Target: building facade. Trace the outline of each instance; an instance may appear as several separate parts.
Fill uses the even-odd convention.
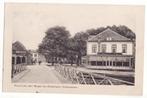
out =
[[[46,60],[45,56],[41,54],[34,50],[29,50],[30,53],[32,57],[32,63],[34,64],[38,64],[40,62],[46,62]]]
[[[116,69],[114,68],[124,69],[122,68],[130,69],[134,69],[135,65],[135,41],[125,37],[108,28],[102,32],[94,36],[90,36],[88,39],[87,44],[87,55],[82,58],[82,61],[83,65],[89,66],[87,65],[94,66],[99,66],[99,68],[105,68],[107,69],[112,68]]]
[[[21,72],[22,71],[26,69],[27,61],[28,57],[27,59],[27,51],[23,44],[18,41],[16,41],[16,42],[12,44],[12,72],[11,77],[12,77],[16,74]]]

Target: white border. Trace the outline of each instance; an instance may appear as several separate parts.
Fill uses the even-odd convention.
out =
[[[147,0],[5,0],[5,2],[27,2],[32,3],[30,2],[35,3],[33,2],[42,3],[72,3],[76,4],[78,3],[83,4],[81,3],[92,4],[115,4],[122,5],[126,4],[135,5],[137,4],[142,5],[146,5],[147,7]],[[81,95],[65,94],[28,94],[24,93],[26,94],[14,93],[4,93],[0,94],[0,96],[1,98],[6,97],[24,97],[22,98],[29,97],[34,97],[38,98],[43,97],[53,97],[57,98],[58,97],[63,98],[67,98],[71,97],[76,98],[74,97],[79,98],[83,97],[86,98],[93,97],[95,98],[100,97],[107,98],[108,96],[102,95]],[[2,34],[3,30],[3,25],[4,19],[3,15],[4,11],[4,0],[1,0],[0,3],[0,65],[3,65],[3,55],[2,57],[3,51],[2,53],[3,49],[3,32]],[[147,34],[145,33],[145,46],[144,51],[145,49],[144,54],[145,52],[144,61],[144,93],[143,98],[147,98],[147,65],[146,67],[147,63],[147,54],[146,56],[147,52],[147,45],[146,47],[147,41]],[[119,98],[123,97],[124,98],[124,96],[109,96],[111,98],[114,97]],[[0,81],[2,81],[2,74],[0,76]],[[2,73],[2,66],[0,66],[1,72]],[[145,27],[145,32],[146,32],[147,27],[145,25],[146,29]],[[145,18],[145,23],[146,25],[147,21]],[[0,82],[1,83],[0,87],[2,88],[2,83]],[[145,12],[147,13],[146,9]],[[126,98],[128,97],[126,96],[125,96]],[[131,97],[134,98],[134,97],[135,96]],[[145,16],[147,16],[146,14]],[[130,96],[129,98],[131,98]]]

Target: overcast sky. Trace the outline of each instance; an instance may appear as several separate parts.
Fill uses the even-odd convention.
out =
[[[24,5],[15,5],[10,7],[9,9],[11,13],[13,33],[13,42],[15,41],[19,41],[28,49],[36,49],[38,48],[38,44],[41,43],[42,40],[45,35],[45,31],[49,28],[57,25],[61,26],[65,26],[70,32],[72,36],[77,32],[81,31],[85,31],[87,29],[100,27],[105,26],[120,25],[124,25],[128,26],[131,30],[135,32],[136,17],[135,18],[136,13],[137,15],[135,7],[123,6],[108,6],[88,5],[60,5],[34,4],[28,4]]]

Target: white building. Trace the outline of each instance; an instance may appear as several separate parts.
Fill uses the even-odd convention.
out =
[[[87,56],[86,56],[82,58],[83,64],[93,66],[112,66],[107,68],[118,67],[125,67],[134,68],[134,62],[135,56],[134,58],[135,52],[134,53],[135,49],[134,41],[123,36],[119,34],[108,28],[102,32],[94,36],[90,36],[88,39],[87,44]]]
[[[41,54],[36,51],[32,50],[30,50],[30,52],[32,56],[32,60],[33,64],[35,64],[41,62],[46,62],[45,56]]]

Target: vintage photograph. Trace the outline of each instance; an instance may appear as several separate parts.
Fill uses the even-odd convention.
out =
[[[140,66],[142,68],[143,65],[139,65],[135,62],[138,62],[136,56],[138,53],[137,51],[138,39],[143,39],[137,34],[142,34],[145,32],[138,32],[138,19],[136,14],[138,9],[143,11],[143,7],[139,6],[124,6],[92,5],[68,5],[30,4],[5,4],[5,16],[10,18],[5,21],[6,22],[5,26],[10,28],[9,32],[11,37],[11,49],[9,50],[11,55],[10,60],[11,61],[9,66],[10,72],[10,80],[12,84],[22,83],[25,84],[29,84],[33,83],[38,84],[57,84],[80,85],[87,86],[85,85],[97,86],[101,85],[111,87],[109,86],[114,86],[135,87],[136,79],[137,75],[136,70],[139,71],[136,66]]]
[[[12,82],[39,83],[70,83],[81,84],[104,85],[134,85],[135,51],[135,33],[125,25],[116,26],[114,25],[112,26],[100,27],[96,29],[92,28],[88,30],[75,33],[74,37],[70,37],[70,33],[65,27],[61,26],[57,26],[49,28],[45,33],[45,35],[40,43],[37,43],[38,47],[37,49],[32,47],[31,49],[27,49],[22,42],[17,40],[12,43]],[[27,37],[30,35],[26,34],[26,38],[24,37],[23,43],[24,42],[34,43],[33,39],[27,39]]]

